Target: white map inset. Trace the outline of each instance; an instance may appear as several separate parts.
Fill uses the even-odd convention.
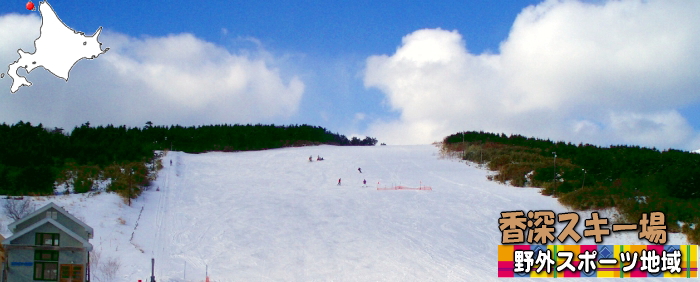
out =
[[[93,59],[109,50],[109,48],[102,50],[98,37],[103,27],[98,28],[96,32],[91,36],[85,36],[84,33],[75,31],[64,24],[58,17],[47,1],[41,1],[39,8],[42,18],[42,24],[39,37],[35,41],[35,51],[33,54],[27,53],[20,49],[17,51],[21,58],[9,65],[8,75],[13,79],[11,90],[14,94],[21,86],[30,86],[33,84],[24,77],[17,74],[18,68],[25,68],[28,73],[40,66],[47,70],[56,76],[67,81],[69,77],[69,73],[73,66],[81,59]]]

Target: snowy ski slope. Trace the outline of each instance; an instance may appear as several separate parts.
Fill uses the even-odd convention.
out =
[[[90,240],[103,257],[118,257],[121,261],[119,281],[147,280],[150,275],[150,257],[155,258],[157,281],[204,281],[206,267],[212,281],[492,281],[497,279],[497,250],[501,237],[498,227],[499,212],[517,210],[552,210],[557,213],[568,211],[553,198],[541,196],[536,188],[513,188],[486,180],[488,172],[455,160],[439,159],[437,147],[429,145],[412,146],[339,147],[325,146],[280,149],[252,152],[189,154],[171,151],[163,161],[165,166],[153,187],[127,208],[114,194],[61,196],[40,201],[54,200],[95,228],[95,239]],[[604,239],[605,244],[647,244],[636,238],[637,232],[616,233]],[[400,185],[417,188],[420,183],[432,187],[432,191],[376,191],[378,181],[380,186]],[[685,237],[670,233],[669,244],[687,244]],[[594,244],[592,240],[584,239],[579,244]],[[589,218],[590,213],[581,213],[581,220]],[[580,222],[577,228],[581,236],[584,225]],[[324,161],[315,161],[317,155],[324,157]],[[342,186],[337,186],[338,178],[342,178]]]

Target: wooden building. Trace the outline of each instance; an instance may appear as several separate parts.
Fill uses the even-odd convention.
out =
[[[54,203],[50,203],[24,217],[10,224],[7,228],[14,234],[1,242],[5,251],[4,272],[6,281],[10,282],[19,281],[45,281],[78,282],[89,281],[89,253],[93,248],[89,241],[93,236],[93,229]]]

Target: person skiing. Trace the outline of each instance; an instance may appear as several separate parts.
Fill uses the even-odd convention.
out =
[[[170,160],[170,166],[172,166],[172,160]]]
[[[341,184],[341,180],[340,177],[337,185],[340,186]]]
[[[358,168],[358,170],[361,174],[362,173],[361,168]]]
[[[363,185],[366,185],[366,180],[367,179],[363,180]]]
[[[309,159],[310,162],[312,162],[312,156],[310,156]]]

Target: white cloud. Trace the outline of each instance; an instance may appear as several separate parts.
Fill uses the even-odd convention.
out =
[[[395,54],[371,56],[367,60],[364,79],[365,86],[377,88],[384,92],[391,108],[402,113],[396,121],[378,121],[371,125],[368,134],[391,143],[429,143],[461,130],[484,130],[600,144],[631,143],[665,148],[676,147],[686,148],[697,142],[699,135],[675,109],[700,102],[700,54],[696,51],[700,43],[700,1],[640,1],[627,0],[593,4],[574,1],[548,1],[524,9],[515,20],[508,38],[501,43],[499,54],[471,54],[458,31],[435,29],[418,30],[404,37]]]
[[[0,16],[0,38],[3,38],[0,42],[0,56],[3,60],[0,65],[0,72],[6,73],[9,63],[20,58],[17,52],[18,48],[28,52],[34,50],[33,43],[40,33],[41,20],[36,15],[25,16],[17,14],[7,14],[9,15]],[[6,65],[5,61],[9,61]]]
[[[157,124],[175,124],[248,123],[267,122],[279,118],[283,119],[296,114],[305,86],[297,76],[286,77],[278,67],[274,58],[262,50],[257,54],[235,54],[220,46],[200,39],[190,34],[179,34],[162,37],[150,37],[136,38],[114,32],[104,31],[99,40],[110,50],[97,59],[80,61],[74,66],[69,83],[48,75],[40,68],[27,75],[34,86],[21,88],[15,95],[5,94],[0,96],[0,121],[12,123],[21,119],[56,126],[70,127],[89,121],[93,124],[117,124],[140,125],[150,120]],[[29,47],[38,34],[29,37],[21,31],[10,28],[29,21],[28,30],[39,27],[40,21],[35,16],[0,16],[0,31],[4,32],[3,37],[17,39],[0,42],[0,66],[16,59],[16,46],[24,46],[23,42],[29,40]],[[9,93],[9,79],[2,79],[0,83],[0,93]],[[14,55],[3,50],[15,48]]]
[[[693,138],[692,129],[686,120],[677,111],[671,111],[667,113],[645,114],[630,113],[612,114],[610,118],[610,124],[613,131],[616,135],[617,139],[628,142],[638,142],[648,144],[652,144],[662,139],[666,142],[673,144],[680,144]]]

